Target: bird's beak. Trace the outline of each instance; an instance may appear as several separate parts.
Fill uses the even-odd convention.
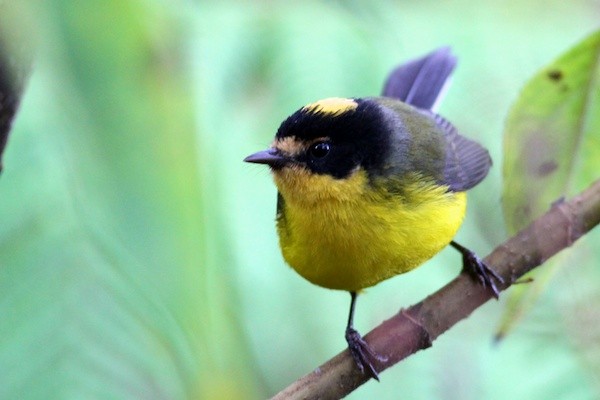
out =
[[[286,157],[279,153],[279,151],[273,148],[269,148],[269,149],[257,152],[248,156],[243,160],[246,162],[270,165],[269,166],[273,167],[281,167],[289,162],[289,158]]]

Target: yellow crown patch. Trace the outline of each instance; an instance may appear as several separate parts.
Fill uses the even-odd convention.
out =
[[[348,98],[333,97],[331,98],[326,98],[307,105],[303,109],[304,111],[312,113],[321,113],[331,115],[333,116],[340,115],[346,112],[351,111],[356,109],[358,105],[355,100]]]

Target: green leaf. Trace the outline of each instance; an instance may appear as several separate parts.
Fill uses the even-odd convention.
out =
[[[504,134],[504,172],[503,208],[507,229],[512,235],[547,210],[554,202],[578,192],[598,176],[600,161],[600,139],[598,134],[600,127],[600,31],[589,37],[542,70],[529,81],[509,113]]]
[[[578,192],[599,176],[600,166],[600,58],[600,32],[596,32],[540,71],[527,83],[519,98],[510,111],[504,132],[504,174],[503,207],[506,226],[509,233],[514,234],[543,213],[555,202]],[[498,333],[498,337],[505,336],[525,313],[531,309],[546,285],[557,269],[555,265],[536,275],[536,281],[530,285],[523,285],[512,290]],[[561,258],[550,262],[560,264]]]

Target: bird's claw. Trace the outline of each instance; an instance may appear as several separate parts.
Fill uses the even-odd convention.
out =
[[[387,357],[376,354],[362,337],[359,332],[352,328],[347,328],[345,336],[351,354],[357,366],[361,372],[365,373],[379,382],[379,376],[373,365],[373,360],[381,362],[387,361]]]
[[[499,296],[499,291],[497,284],[501,285],[504,284],[504,279],[493,270],[487,266],[485,262],[477,256],[474,252],[465,249],[463,253],[463,270],[465,270],[475,279],[477,279],[484,288],[489,288],[492,292],[493,295],[497,300]]]

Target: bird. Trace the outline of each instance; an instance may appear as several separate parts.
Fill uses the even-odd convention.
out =
[[[351,300],[345,335],[349,350],[359,370],[379,381],[375,365],[386,357],[375,353],[354,327],[354,314],[358,294],[364,289],[420,266],[447,246],[455,248],[462,256],[463,268],[497,298],[503,279],[469,249],[453,240],[463,221],[466,210],[466,192],[485,179],[492,164],[488,151],[478,143],[461,135],[449,121],[435,112],[458,61],[449,47],[442,47],[397,67],[390,74],[379,97],[330,97],[313,102],[298,109],[281,123],[269,148],[250,155],[243,161],[267,165],[271,170],[277,189],[276,226],[283,259],[301,276],[317,286],[350,292]]]

